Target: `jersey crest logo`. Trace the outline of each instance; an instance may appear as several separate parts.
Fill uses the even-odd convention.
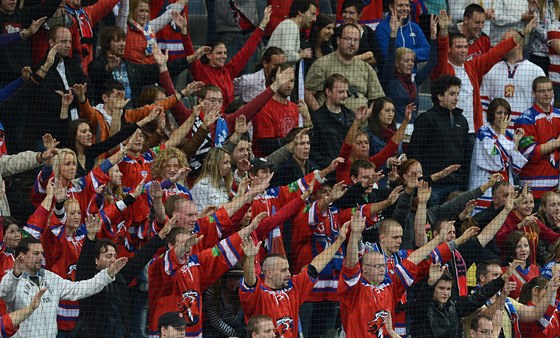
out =
[[[386,334],[385,323],[385,319],[388,315],[388,312],[381,310],[375,314],[374,318],[368,322],[368,332],[375,334],[377,338],[383,338]]]
[[[287,334],[293,332],[294,326],[294,322],[293,318],[286,316],[276,320],[277,327],[277,331],[280,336],[280,337],[284,337],[284,334]]]
[[[190,290],[182,293],[182,300],[178,304],[179,309],[181,313],[185,316],[185,321],[186,319],[187,326],[194,326],[199,322],[200,318],[199,306],[200,302],[200,297],[199,293],[195,290]]]

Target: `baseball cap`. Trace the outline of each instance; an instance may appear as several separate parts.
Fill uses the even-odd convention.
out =
[[[173,327],[185,327],[186,325],[187,324],[183,314],[179,312],[167,312],[160,316],[158,322],[158,327],[172,326]]]
[[[260,169],[264,169],[268,168],[272,171],[276,171],[276,165],[273,163],[268,161],[264,158],[260,157],[256,158],[254,158],[250,161],[252,166],[251,170],[254,172],[258,171]]]

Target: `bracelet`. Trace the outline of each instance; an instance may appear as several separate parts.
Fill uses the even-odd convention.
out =
[[[517,31],[517,33],[518,33],[520,37],[524,39],[525,37],[525,36],[521,31]]]
[[[41,71],[46,74],[48,71],[49,70],[45,70],[43,66],[40,66],[39,70],[40,68],[40,72]]]
[[[182,91],[181,89],[179,92],[178,92],[181,98],[184,99],[186,98],[186,96]]]
[[[266,24],[264,27],[261,23],[259,26],[259,28],[264,31],[265,31],[266,27]]]

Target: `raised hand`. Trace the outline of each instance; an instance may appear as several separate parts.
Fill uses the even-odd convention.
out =
[[[330,202],[333,202],[339,199],[347,192],[348,188],[344,181],[340,181],[342,182],[337,182],[332,188],[329,194],[329,198]]]
[[[404,188],[401,186],[396,186],[391,192],[387,198],[387,200],[391,203],[389,204],[393,204],[396,202],[403,192]]]
[[[72,89],[77,98],[79,102],[83,102],[82,103],[86,101],[87,83],[81,84],[80,84],[77,83],[72,86]]]
[[[182,34],[185,35],[187,34],[187,19],[186,14],[182,15],[176,11],[172,11],[171,14],[172,20],[181,31]]]
[[[36,309],[39,307],[41,300],[41,299],[44,294],[48,289],[44,288],[42,288],[34,295],[30,304],[31,308]]]
[[[158,235],[161,239],[165,239],[165,238],[172,228],[176,227],[178,222],[178,214],[176,213],[169,219],[167,221],[162,228],[158,233]]]
[[[369,114],[368,107],[364,106],[362,106],[358,108],[355,113],[355,118],[354,123],[356,123],[361,124],[365,122],[369,116]]]
[[[366,219],[359,211],[355,211],[352,216],[351,221],[350,227],[352,231],[352,234],[355,234],[360,237],[365,228],[366,223]]]
[[[35,34],[47,19],[47,17],[45,16],[38,19],[32,21],[32,22],[28,28],[21,31],[20,33],[24,39],[25,39]]]
[[[439,263],[435,264],[431,264],[429,270],[429,275],[428,284],[431,285],[435,285],[437,282],[442,276],[446,269]]]
[[[212,109],[206,112],[205,113],[203,120],[203,122],[207,129],[209,129],[217,120],[220,116],[221,108],[221,106],[213,106]]]
[[[145,184],[146,177],[143,177],[142,179],[136,187],[132,193],[129,194],[136,199],[137,199],[142,192]]]
[[[60,142],[53,138],[51,134],[47,133],[42,136],[43,144],[46,149],[41,155],[42,159],[46,162],[49,162],[58,152],[57,148],[56,148]]]
[[[445,10],[440,10],[439,19],[438,18],[438,23],[441,33],[443,33],[442,36],[446,36],[448,31],[448,29],[451,23],[451,19],[450,18]]]
[[[119,258],[107,268],[107,272],[110,277],[114,278],[116,274],[122,270],[126,264],[128,260],[128,258],[124,257],[120,257],[122,258]]]
[[[201,58],[205,55],[209,54],[212,50],[213,49],[209,46],[203,46],[201,47],[200,47],[196,50],[194,55],[197,60]]]
[[[524,129],[520,128],[516,128],[513,136],[513,140],[515,145],[518,146],[521,139],[524,137],[525,133]]]
[[[102,225],[102,221],[99,215],[87,215],[85,222],[87,233],[88,238],[92,241],[94,241],[98,232],[100,231]]]
[[[259,241],[255,246],[253,239],[251,237],[247,237],[247,238],[242,239],[242,246],[243,252],[245,256],[254,258],[258,253],[261,245],[263,241]]]
[[[236,134],[240,135],[244,134],[248,132],[248,126],[246,120],[246,116],[244,115],[240,115],[240,116],[236,118],[235,124],[235,128],[234,130]]]
[[[418,204],[426,204],[428,201],[431,195],[432,189],[427,182],[421,181],[418,184],[417,194],[418,200]]]
[[[292,153],[295,151],[295,147],[302,142],[304,136],[307,135],[310,129],[308,128],[303,128],[298,132],[294,138],[287,146],[290,152]]]
[[[179,181],[184,181],[188,175],[192,170],[190,167],[183,167],[179,169],[176,174],[171,176],[170,178],[171,182],[176,183]]]
[[[411,121],[413,112],[415,112],[417,108],[414,103],[410,103],[406,106],[405,111],[405,116],[403,120],[403,123],[407,123]]]
[[[23,67],[21,71],[21,77],[24,81],[28,81],[30,79],[32,72],[31,67]]]
[[[471,238],[475,236],[479,233],[480,229],[481,228],[475,227],[470,227],[466,230],[465,230],[461,236],[455,240],[456,244],[459,245],[463,244]]]
[[[535,215],[537,214],[532,214],[528,216],[527,216],[517,225],[518,229],[521,229],[527,226],[537,225],[538,219]]]
[[[315,183],[316,185],[316,180],[314,177],[312,181],[306,190],[300,196],[303,201],[307,201],[311,196],[313,194]]]
[[[72,91],[69,91],[69,92],[62,95],[61,98],[61,105],[64,107],[69,107],[73,101],[74,100],[74,96],[72,93]]]
[[[120,64],[121,60],[120,57],[113,55],[112,54],[107,56],[107,64],[106,66],[107,70],[111,71],[115,69],[120,68]]]
[[[149,189],[149,194],[152,199],[153,200],[157,200],[162,198],[163,196],[163,190],[159,181],[155,180],[154,180],[150,186]]]
[[[291,67],[285,68],[287,69],[281,70],[280,67],[277,71],[274,83],[272,84],[271,89],[275,92],[281,87],[291,81],[295,78],[294,69]]]
[[[333,159],[328,167],[328,171],[330,172],[334,172],[339,165],[345,162],[344,158],[340,157],[336,157],[338,158]]]
[[[515,270],[518,266],[523,266],[525,263],[523,261],[519,260],[514,260],[513,262],[509,263],[508,269],[501,275],[503,276],[501,276],[504,281],[507,281],[513,274]]]
[[[54,185],[54,196],[57,203],[61,203],[65,201],[67,198],[67,190],[60,180],[55,180]]]
[[[434,174],[432,176],[433,181],[435,181],[443,178],[458,170],[461,166],[460,164],[453,164]]]
[[[15,258],[14,265],[12,271],[12,272],[15,277],[19,277],[21,275],[24,270],[24,258],[22,253],[18,253],[20,254]]]
[[[167,63],[169,57],[168,54],[168,50],[166,50],[164,54],[160,49],[159,45],[155,44],[154,44],[153,48],[153,52],[152,54],[154,57],[156,62],[159,67],[165,67]],[[162,73],[165,70],[161,70]]]
[[[53,64],[57,53],[60,47],[60,44],[56,44],[50,49],[47,55],[45,62],[42,67],[45,71],[48,71]]]
[[[263,18],[260,24],[260,27],[264,29],[267,25],[269,23],[272,12],[272,6],[267,6],[264,11]]]
[[[394,9],[390,8],[390,11],[391,15],[389,23],[390,29],[390,36],[391,38],[395,38],[397,35],[398,30],[401,26],[401,20],[399,20],[397,14],[396,14]]]
[[[430,39],[434,40],[435,39],[437,38],[437,33],[439,18],[437,15],[432,14],[430,17]]]
[[[349,226],[350,228],[351,221],[349,222],[345,222],[341,228],[339,230],[338,236],[336,240],[336,241],[343,242],[346,240],[346,235],[347,237]]]

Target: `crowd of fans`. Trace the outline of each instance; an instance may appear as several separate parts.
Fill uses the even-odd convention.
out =
[[[1,0],[0,5],[0,252],[0,337],[473,337],[560,337],[560,109],[560,30],[560,0],[363,0],[96,0]],[[208,11],[208,34],[190,20],[196,5]]]

